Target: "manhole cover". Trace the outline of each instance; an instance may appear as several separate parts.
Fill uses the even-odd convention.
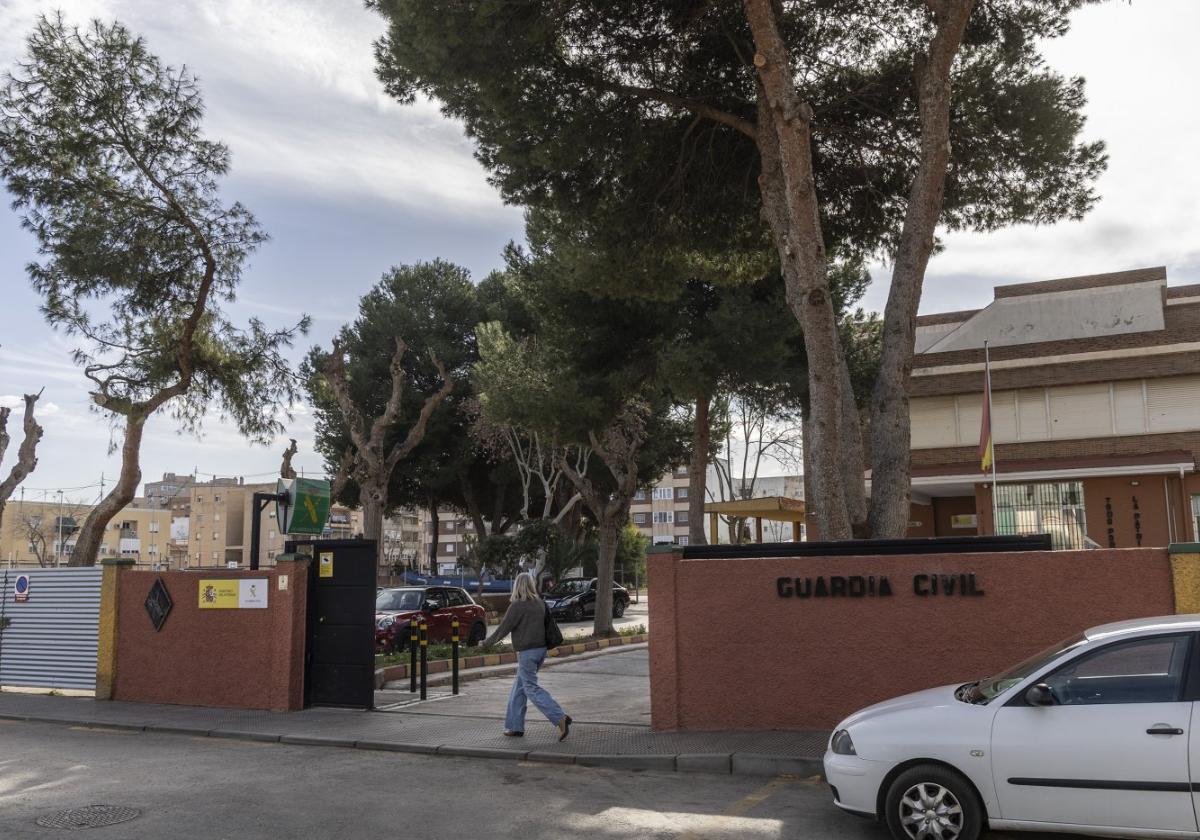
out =
[[[66,810],[37,819],[36,823],[41,827],[68,829],[83,829],[108,826],[125,822],[140,816],[140,810],[132,807],[107,805],[90,805],[84,807]]]

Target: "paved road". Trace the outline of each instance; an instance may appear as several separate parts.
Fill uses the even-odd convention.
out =
[[[341,750],[0,721],[0,837],[43,840],[66,832],[38,827],[34,820],[61,810],[93,804],[125,805],[140,809],[143,815],[123,825],[91,830],[88,837],[141,840],[175,837],[249,840],[295,836],[310,838],[382,837],[483,838],[490,840],[559,840],[564,837],[672,840],[887,840],[887,834],[874,824],[841,814],[830,804],[824,785],[814,780],[681,774],[632,773],[579,767]]]
[[[559,702],[577,723],[615,723],[648,727],[650,723],[649,668],[648,651],[644,648],[579,659],[572,656],[542,669],[539,681]],[[416,714],[452,715],[470,718],[492,718],[501,729],[513,677],[507,675],[465,683],[460,695],[405,707],[406,712]],[[376,702],[379,706],[411,700],[412,696],[402,686],[397,690],[376,691]],[[543,720],[539,712],[530,705],[529,720]]]
[[[619,619],[614,619],[614,627],[618,629],[631,628],[641,625],[648,629],[649,623],[648,613],[649,605],[647,596],[642,595],[639,603],[631,602],[624,616]],[[560,628],[567,639],[591,635],[593,626],[593,620],[589,618],[581,622],[559,622]],[[500,622],[498,620],[488,625],[491,630]]]

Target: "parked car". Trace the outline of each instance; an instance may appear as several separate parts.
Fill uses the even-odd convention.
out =
[[[1172,616],[1120,622],[1090,629],[993,676],[965,684],[945,686],[900,697],[856,712],[836,726],[824,757],[826,775],[838,807],[886,822],[896,840],[974,840],[983,828],[1048,831],[1134,837],[1195,837],[1199,830],[1195,808],[1200,807],[1200,736],[1190,739],[1194,710],[1200,699],[1200,621],[1194,616]]]
[[[595,609],[597,578],[564,578],[545,594],[544,598],[554,617],[568,621],[583,621],[586,617],[594,617]],[[613,617],[618,618],[623,616],[630,600],[629,594],[623,586],[613,583]]]
[[[409,643],[409,619],[425,615],[430,643],[450,642],[452,633],[452,618],[458,617],[460,625],[460,638],[469,646],[478,645],[487,635],[486,610],[474,602],[463,588],[443,586],[387,588],[376,594],[376,650],[385,652],[405,649]]]

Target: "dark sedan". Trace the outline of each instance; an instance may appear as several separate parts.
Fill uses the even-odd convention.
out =
[[[458,617],[460,626],[460,639],[470,646],[478,645],[487,635],[486,610],[475,603],[466,591],[457,587],[431,586],[427,587],[408,587],[384,589],[376,595],[376,649],[381,652],[403,650],[409,643],[409,623],[412,618],[426,617],[429,643],[443,643],[451,640],[453,618]]]
[[[582,621],[586,618],[594,616],[597,591],[597,578],[564,578],[543,596],[555,618],[567,621]],[[622,617],[629,604],[630,596],[625,588],[614,582],[612,610],[615,618]]]

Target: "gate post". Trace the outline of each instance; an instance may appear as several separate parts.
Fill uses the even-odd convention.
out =
[[[131,558],[107,558],[100,561],[102,569],[95,694],[96,700],[111,700],[117,672],[116,649],[116,637],[118,622],[119,589],[121,573],[135,566],[135,560]]]

